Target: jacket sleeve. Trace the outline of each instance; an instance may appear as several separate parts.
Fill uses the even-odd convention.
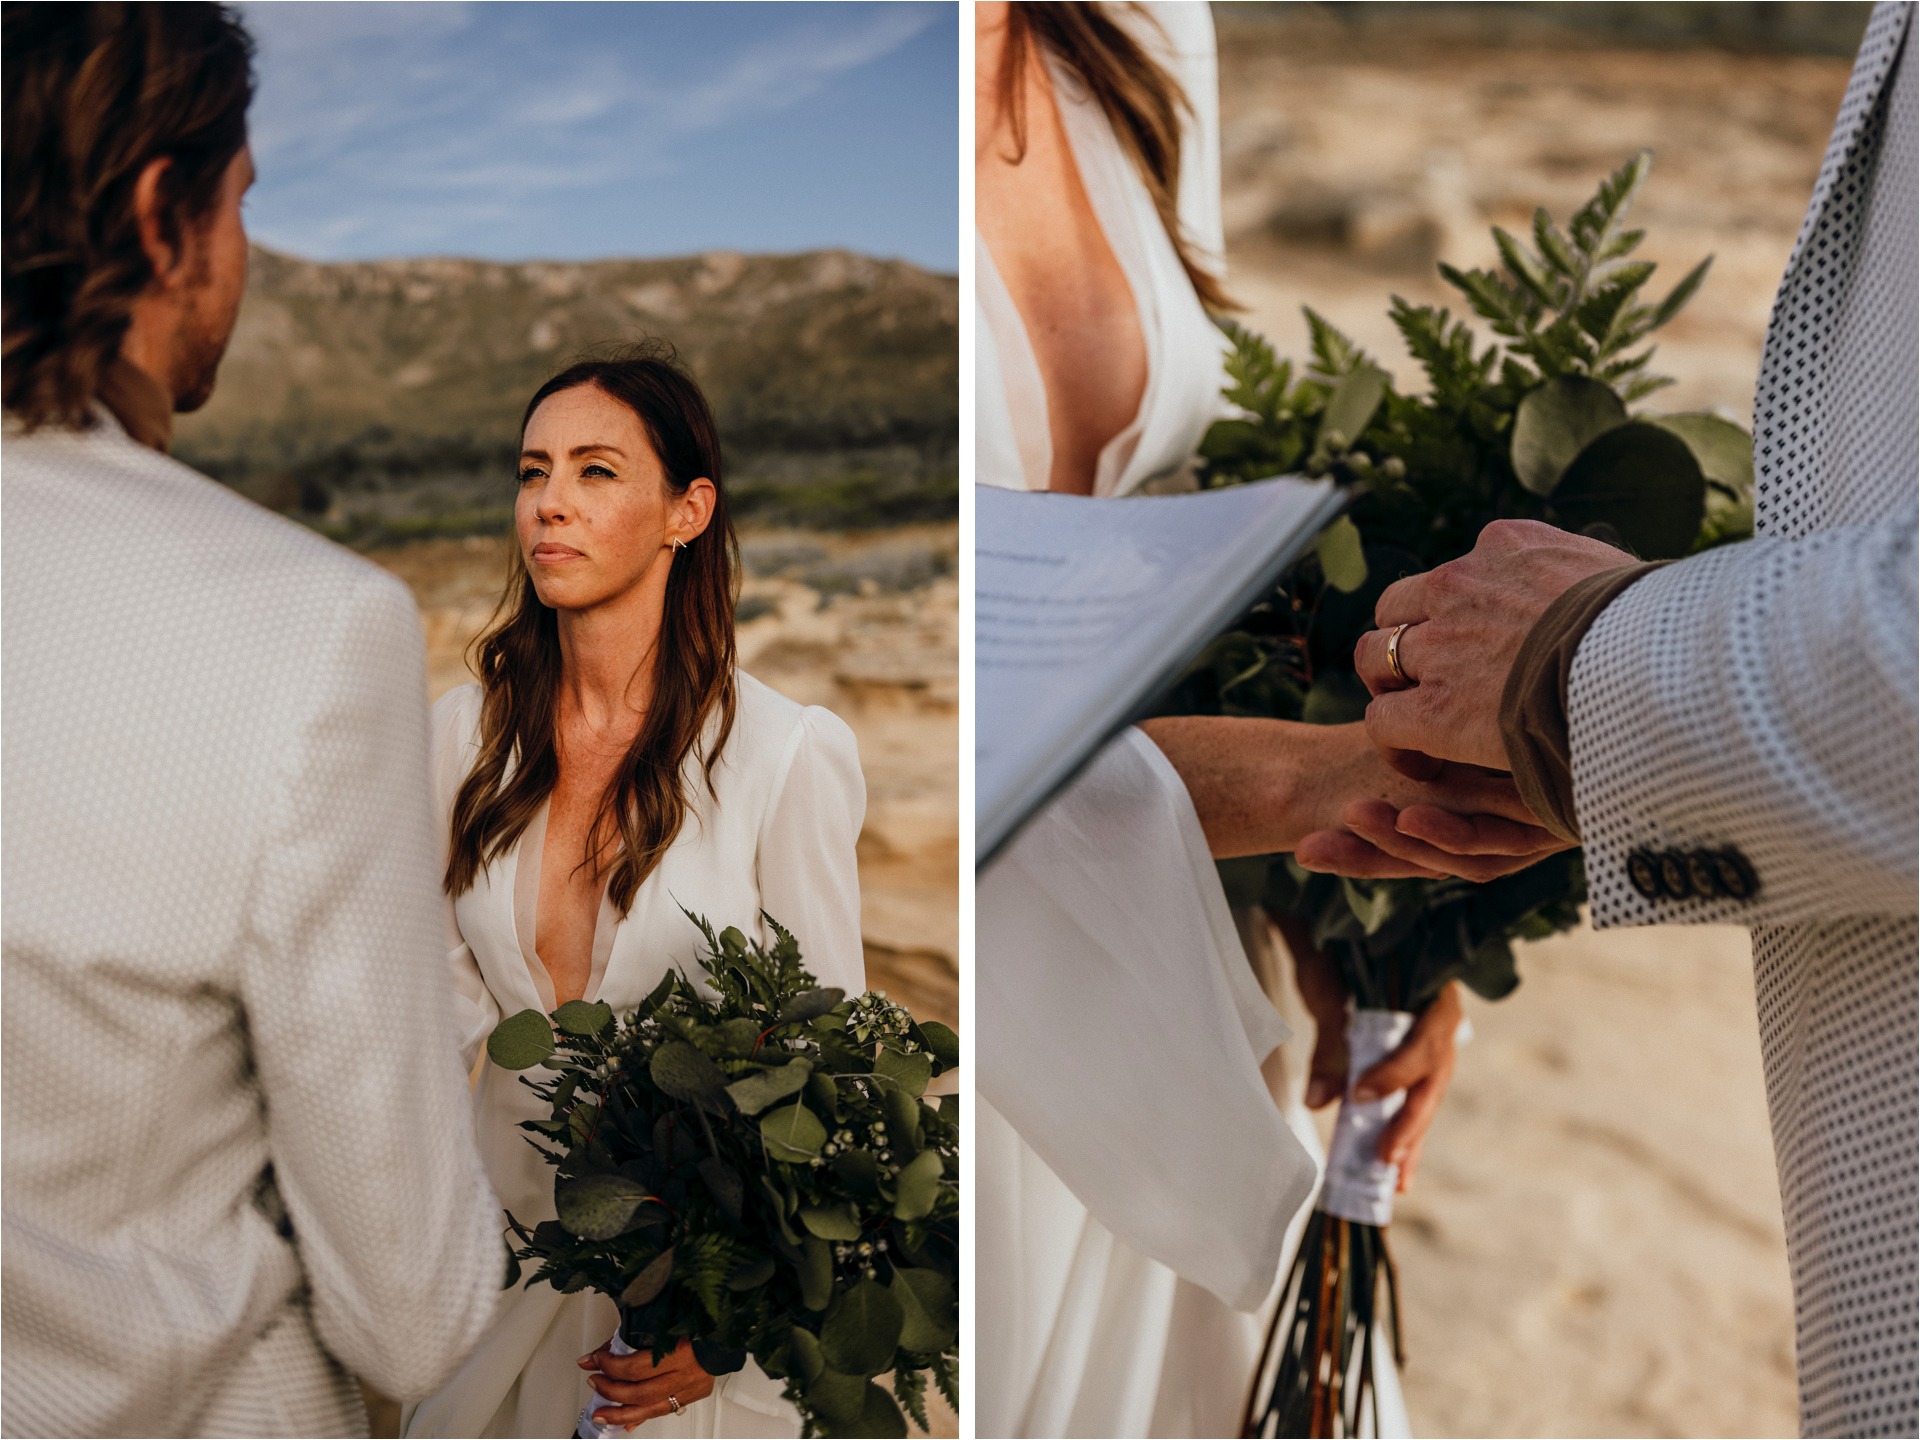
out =
[[[474,1149],[469,1096],[456,1041],[429,774],[421,631],[412,604],[398,583],[371,572],[355,580],[306,669],[310,690],[285,761],[275,817],[257,879],[241,992],[267,1112],[270,1158],[310,1286],[312,1317],[323,1344],[343,1365],[395,1399],[428,1393],[467,1354],[491,1319],[503,1272],[499,1211]]]
[[[1601,613],[1577,648],[1569,680],[1568,714],[1575,793],[1595,926],[1666,923],[1797,923],[1868,914],[1916,913],[1916,527],[1911,515],[1884,525],[1829,529],[1798,539],[1762,538],[1693,557],[1640,578]],[[1736,857],[1753,881],[1747,898],[1648,887],[1647,860],[1664,857]]]

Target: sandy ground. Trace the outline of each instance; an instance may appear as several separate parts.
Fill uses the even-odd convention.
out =
[[[855,730],[868,787],[868,810],[858,849],[869,984],[904,1002],[918,1016],[958,1025],[958,786],[957,585],[952,576],[957,526],[910,527],[862,537],[754,531],[742,537],[747,566],[738,639],[741,668],[797,700],[830,708]],[[496,540],[434,540],[371,556],[408,583],[420,605],[428,646],[429,691],[434,698],[471,678],[464,654],[491,614],[505,574],[506,550]],[[956,1419],[935,1394],[929,1397],[934,1436],[956,1436]],[[375,1434],[393,1434],[398,1412],[374,1398]]]
[[[1747,936],[1717,928],[1574,934],[1526,950],[1521,991],[1499,1006],[1472,1004],[1477,1030],[1394,1229],[1407,1309],[1407,1393],[1417,1433],[1429,1435],[1788,1435],[1796,1432],[1791,1303],[1759,1060]],[[1771,299],[1799,224],[1849,68],[1840,60],[1674,53],[1466,48],[1409,36],[1351,41],[1329,26],[1270,30],[1225,16],[1221,23],[1223,142],[1231,287],[1283,353],[1306,354],[1303,302],[1345,327],[1412,387],[1414,371],[1384,315],[1388,294],[1462,306],[1432,271],[1435,258],[1491,265],[1490,223],[1522,230],[1538,202],[1564,221],[1599,178],[1643,144],[1657,152],[1652,177],[1634,214],[1662,271],[1655,294],[1706,253],[1719,257],[1703,292],[1661,339],[1656,367],[1680,383],[1647,403],[1662,410],[1721,407],[1745,424]]]

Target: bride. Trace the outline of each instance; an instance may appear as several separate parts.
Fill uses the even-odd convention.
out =
[[[1319,727],[1238,718],[1156,720],[1125,734],[981,876],[977,902],[977,1429],[997,1436],[1236,1434],[1255,1363],[1260,1322],[1314,1182],[1318,1144],[1304,1104],[1327,1104],[1344,1089],[1344,996],[1309,948],[1296,947],[1297,986],[1318,1022],[1313,1073],[1275,1048],[1288,1032],[1255,982],[1250,957],[1277,998],[1293,999],[1263,917],[1229,917],[1213,859],[1294,850],[1303,863],[1367,875],[1363,846],[1307,835],[1372,824],[1381,800],[1532,821],[1506,779],[1455,773],[1423,788],[1388,769],[1358,726]],[[977,466],[982,483],[1110,497],[1173,487],[1221,406],[1223,339],[1208,314],[1230,306],[1218,276],[1221,239],[1214,43],[1206,5],[999,4],[976,5]],[[1460,1001],[1451,989],[1367,1082],[1410,1097],[1382,1146],[1408,1179],[1451,1067]],[[1530,826],[1514,857],[1431,857],[1434,866],[1480,880],[1530,863],[1557,842]],[[1394,1376],[1381,1376],[1383,1429],[1407,1430]]]
[[[792,930],[822,984],[864,990],[855,848],[866,797],[852,732],[827,710],[799,705],[734,668],[735,543],[727,513],[716,427],[700,389],[669,357],[645,351],[573,366],[541,386],[525,410],[515,513],[517,545],[501,611],[477,648],[482,683],[450,691],[434,708],[432,765],[446,826],[451,955],[469,1064],[501,1017],[583,998],[634,1007],[671,966],[692,975],[699,934],[684,910],[747,929],[764,910]],[[610,1355],[618,1314],[608,1298],[536,1285],[508,1293],[484,1342],[441,1390],[406,1414],[403,1433],[415,1436],[570,1436],[593,1391],[618,1403],[595,1418],[661,1436],[797,1436],[800,1418],[757,1365],[718,1379],[702,1372],[685,1343],[656,1370],[643,1355]],[[499,1201],[526,1225],[554,1218],[552,1175],[516,1126],[546,1113],[514,1073],[483,1065],[475,1097],[477,1139]]]

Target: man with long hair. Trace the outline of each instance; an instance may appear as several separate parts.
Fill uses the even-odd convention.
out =
[[[461,1359],[489,1322],[500,1275],[498,1212],[476,1158],[454,1037],[428,780],[421,633],[406,589],[371,566],[166,457],[172,415],[207,400],[245,288],[251,43],[234,16],[215,4],[5,4],[4,65],[4,847],[4,1432],[17,1435],[365,1434],[355,1375],[403,1399],[427,1392]]]

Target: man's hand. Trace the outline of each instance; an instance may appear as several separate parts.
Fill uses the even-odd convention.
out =
[[[1376,629],[1362,636],[1355,650],[1355,669],[1374,697],[1365,717],[1369,736],[1399,770],[1423,779],[1436,773],[1440,761],[1457,761],[1502,771],[1510,768],[1498,716],[1503,687],[1527,634],[1550,605],[1573,584],[1593,574],[1636,563],[1633,556],[1604,543],[1533,521],[1499,520],[1484,527],[1471,554],[1388,587],[1376,606]],[[1395,676],[1387,654],[1391,635],[1403,625],[1396,651],[1401,676]]]

